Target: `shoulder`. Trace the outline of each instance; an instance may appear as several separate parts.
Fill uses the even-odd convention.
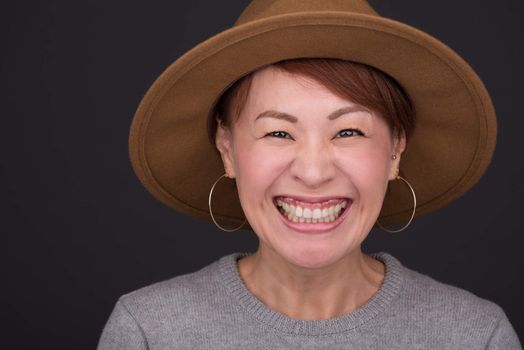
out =
[[[446,283],[437,280],[427,275],[403,266],[404,274],[404,281],[402,291],[399,296],[399,302],[408,312],[408,316],[429,327],[435,327],[451,338],[463,338],[467,335],[473,337],[477,337],[480,342],[486,343],[499,325],[506,317],[504,310],[495,302],[479,296],[468,290]]]
[[[208,312],[213,303],[219,303],[218,299],[224,294],[223,290],[225,286],[220,282],[220,263],[223,257],[195,271],[174,277],[148,285],[123,295],[118,300],[128,311],[138,323],[145,325],[168,320],[176,320],[180,322],[195,314]],[[161,324],[152,325],[153,329]]]
[[[492,316],[496,318],[500,316],[502,309],[495,303],[487,299],[480,297],[472,292],[454,285],[440,281],[428,275],[403,266],[405,279],[404,283],[403,292],[414,302],[431,306],[445,311],[464,312],[475,314],[479,313],[485,316]]]
[[[472,292],[451,284],[440,281],[423,273],[410,269],[388,254],[390,266],[395,273],[402,276],[401,287],[390,310],[385,317],[392,322],[391,328],[398,324],[417,332],[410,335],[413,339],[421,344],[428,344],[428,348],[449,348],[451,343],[453,348],[461,348],[505,349],[518,350],[522,349],[517,335],[504,310],[496,303],[490,300],[479,296]]]
[[[469,316],[481,316],[491,322],[494,322],[499,319],[503,311],[501,307],[489,300],[481,297],[468,290],[438,280],[423,273],[411,269],[404,266],[404,270],[405,282],[403,292],[408,298],[406,301],[410,300],[414,303],[430,306],[433,312],[439,312],[440,309],[443,314],[453,315],[466,314]]]
[[[214,324],[219,321],[213,310],[217,309],[217,305],[227,304],[225,300],[227,295],[223,290],[226,286],[221,282],[220,273],[220,265],[229,256],[225,256],[196,271],[151,284],[120,296],[105,326],[99,341],[99,349],[119,348],[134,349],[147,349],[149,344],[163,344],[167,339],[175,343],[182,343],[193,335],[193,330],[201,326],[202,321]]]

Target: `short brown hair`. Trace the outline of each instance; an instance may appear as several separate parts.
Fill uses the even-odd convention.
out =
[[[384,118],[395,135],[399,138],[403,133],[408,141],[415,126],[415,110],[409,96],[398,82],[393,78],[377,68],[361,63],[337,59],[321,58],[301,58],[281,61],[271,65],[288,73],[306,76],[319,82],[335,94],[367,108],[377,113]],[[222,94],[209,117],[208,124],[208,136],[214,146],[217,126],[216,118],[226,127],[230,127],[232,119],[237,120],[248,98],[253,75],[255,71],[238,80]]]

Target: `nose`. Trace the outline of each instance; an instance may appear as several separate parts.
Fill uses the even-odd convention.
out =
[[[295,180],[299,181],[305,186],[314,189],[322,187],[325,184],[329,182],[335,177],[336,169],[334,162],[333,150],[330,148],[329,144],[321,141],[310,141],[297,147],[297,151],[290,168],[291,173]]]

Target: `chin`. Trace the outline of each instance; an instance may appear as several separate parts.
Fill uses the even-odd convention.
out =
[[[296,249],[296,247],[290,251],[280,255],[289,263],[298,267],[313,269],[322,268],[333,264],[344,256],[343,252],[338,252],[332,248],[330,249],[315,246],[313,247],[304,247]]]

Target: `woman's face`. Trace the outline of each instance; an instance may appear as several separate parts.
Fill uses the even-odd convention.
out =
[[[218,127],[217,142],[228,175],[236,178],[240,201],[246,217],[260,240],[261,249],[269,249],[294,265],[312,268],[330,265],[358,248],[373,226],[380,212],[388,182],[395,178],[404,142],[393,138],[390,128],[381,117],[348,100],[337,96],[318,83],[302,76],[292,75],[270,66],[254,74],[249,96],[240,116],[230,129]]]

